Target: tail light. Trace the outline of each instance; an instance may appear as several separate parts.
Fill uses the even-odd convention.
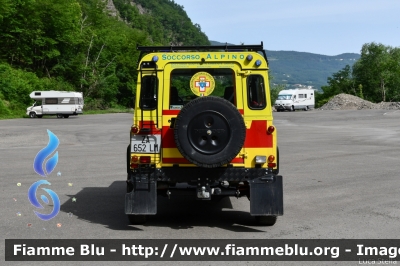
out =
[[[149,156],[141,156],[139,160],[140,164],[150,164],[151,162],[151,157]]]
[[[137,163],[138,161],[138,156],[132,156],[131,161],[131,163]]]
[[[139,132],[139,128],[136,126],[132,126],[131,129],[131,133],[136,134]]]
[[[138,168],[138,156],[133,156],[132,155],[130,164],[131,168]]]
[[[133,156],[132,155],[130,164],[131,168],[139,168],[139,164],[151,164],[151,157],[149,156],[143,156],[137,157],[139,156]]]
[[[140,166],[138,164],[132,163],[130,165],[131,168],[137,168]]]
[[[276,167],[276,163],[274,163],[275,159],[275,156],[274,155],[270,155],[268,158],[268,167],[271,168]]]
[[[268,158],[268,162],[272,163],[273,161],[274,163],[275,157],[274,155],[270,155]]]
[[[267,134],[271,134],[275,131],[275,127],[273,126],[269,126],[267,130]]]

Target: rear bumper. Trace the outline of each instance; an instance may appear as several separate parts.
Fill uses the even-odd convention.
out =
[[[165,167],[157,169],[149,167],[144,168],[137,168],[129,174],[140,179],[144,178],[152,180],[173,183],[190,183],[196,184],[200,180],[207,179],[216,182],[228,181],[231,182],[235,181],[239,182],[243,182],[252,180],[266,175],[273,174],[273,169],[263,168],[250,168],[228,167],[210,168],[188,167]]]
[[[273,174],[272,170],[263,168],[254,168],[250,169],[229,167],[212,169],[192,167],[171,167],[158,169],[150,168],[129,173],[127,183],[132,187],[132,191],[126,193],[125,200],[125,214],[140,214],[153,215],[157,213],[157,194],[164,194],[170,196],[180,195],[179,190],[187,195],[192,193],[194,197],[202,191],[210,195],[203,199],[209,200],[216,196],[237,196],[235,197],[247,196],[250,200],[250,214],[255,216],[272,215],[283,215],[283,180],[282,176]],[[179,188],[175,183],[186,183],[190,185],[184,189]],[[220,184],[224,181],[229,181],[229,187],[224,187]]]

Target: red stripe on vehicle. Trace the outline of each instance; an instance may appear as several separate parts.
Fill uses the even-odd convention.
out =
[[[230,162],[233,163],[238,163],[243,164],[244,163],[244,159],[242,158],[235,158]]]
[[[162,129],[162,147],[165,148],[176,148],[176,144],[174,138],[174,129],[169,127],[170,126],[164,126]]]
[[[162,113],[164,115],[178,115],[180,111],[181,110],[163,110]],[[239,113],[243,115],[244,114],[244,110],[242,109],[238,109]]]
[[[178,115],[180,111],[181,110],[163,110],[162,113],[164,115]]]
[[[267,125],[266,121],[252,121],[251,128],[246,130],[246,137],[244,145],[244,148],[258,148],[273,147],[273,135],[267,134]],[[176,145],[174,137],[174,129],[168,126],[164,126],[162,132],[162,144],[163,148],[176,148]]]
[[[258,148],[273,147],[273,135],[267,134],[267,122],[264,120],[259,121],[255,120],[256,121],[252,121],[251,128],[246,130],[246,137],[244,145],[244,148]]]

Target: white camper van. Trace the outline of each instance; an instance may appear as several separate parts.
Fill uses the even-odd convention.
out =
[[[35,101],[33,105],[27,108],[26,114],[33,118],[37,117],[41,119],[43,115],[57,115],[58,118],[67,118],[71,115],[83,114],[83,96],[81,92],[55,91],[35,91],[30,94],[30,98],[34,99]]]
[[[312,89],[302,89],[296,88],[298,89],[283,90],[279,92],[277,99],[275,102],[275,108],[278,112],[287,110],[291,111],[295,111],[296,109],[307,110],[313,109],[315,105],[315,91]]]

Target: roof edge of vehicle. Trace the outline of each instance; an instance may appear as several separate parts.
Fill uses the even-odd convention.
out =
[[[311,91],[315,91],[315,89],[301,88],[296,88],[292,89],[287,89],[279,91],[278,95],[279,94],[288,93],[292,93],[298,91],[307,91],[305,90]]]
[[[31,92],[29,96],[30,96],[31,99],[40,99],[48,97],[55,97],[53,98],[62,97],[79,97],[83,98],[83,96],[82,92],[66,91],[56,91],[52,90],[50,91],[35,91]],[[40,93],[40,95],[35,95],[38,93]]]
[[[138,58],[138,64],[146,54],[151,53],[164,52],[187,51],[191,51],[206,52],[204,51],[215,52],[221,51],[230,52],[262,52],[263,55],[268,65],[268,60],[265,51],[263,47],[263,41],[261,44],[255,45],[228,45],[227,43],[224,45],[208,45],[186,46],[141,46],[137,45],[137,50],[141,51],[141,52]]]

